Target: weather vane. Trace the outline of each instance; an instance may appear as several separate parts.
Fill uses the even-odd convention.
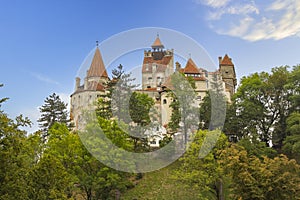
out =
[[[96,44],[97,48],[99,45],[99,41],[97,39]]]

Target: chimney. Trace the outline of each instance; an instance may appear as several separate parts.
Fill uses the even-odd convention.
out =
[[[78,77],[76,77],[76,80],[75,91],[80,87],[80,78]]]
[[[175,69],[178,73],[180,71],[181,67],[180,63],[178,61],[174,64],[176,65],[176,69]]]
[[[222,59],[221,55],[219,58],[218,56],[219,62],[220,65],[222,61]]]

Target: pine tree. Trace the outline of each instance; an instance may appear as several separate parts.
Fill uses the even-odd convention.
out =
[[[43,136],[45,136],[49,135],[47,133],[49,129],[56,122],[60,123],[64,123],[71,127],[70,121],[68,118],[67,104],[63,102],[57,94],[54,93],[45,99],[45,104],[40,107],[41,116],[38,120],[40,128],[41,128],[45,135]]]
[[[114,89],[117,83],[121,78],[124,73],[123,66],[120,64],[117,68],[112,70],[112,80],[107,83],[105,83],[106,91],[105,93],[101,95],[98,99],[96,103],[97,109],[96,107],[96,112],[97,116],[99,116],[105,119],[111,119],[113,114],[112,111],[112,95],[114,91]]]

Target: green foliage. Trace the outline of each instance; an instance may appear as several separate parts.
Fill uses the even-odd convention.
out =
[[[170,123],[169,121],[168,126],[171,130],[173,132],[180,128],[183,133],[184,135],[184,143],[187,143],[188,139],[188,129],[196,129],[198,115],[197,110],[195,104],[195,97],[196,95],[193,86],[196,86],[191,82],[187,82],[193,79],[186,79],[185,74],[178,73],[174,73],[171,78],[172,91],[169,92],[168,96],[172,98],[173,102],[169,105],[172,110],[172,113]],[[183,125],[180,127],[180,123]]]
[[[27,174],[30,169],[31,162],[31,158],[29,154],[31,147],[27,143],[26,132],[19,129],[23,125],[30,125],[31,123],[26,117],[25,120],[22,116],[18,116],[15,121],[11,119],[0,109],[0,199],[14,200],[23,197],[24,200],[29,199],[27,195],[28,185],[28,179]],[[6,101],[9,98],[2,98],[0,101],[0,108],[2,103]],[[4,85],[0,84],[0,88]]]
[[[224,173],[232,179],[231,192],[231,199],[243,199],[247,200],[262,199],[299,199],[300,183],[300,166],[296,164],[296,160],[288,160],[286,156],[282,155],[273,159],[263,156],[261,159],[253,155],[249,155],[247,151],[243,147],[233,144],[231,147],[226,149],[221,152],[221,158],[219,162],[224,168]]]
[[[255,156],[259,158],[265,157],[274,158],[276,155],[277,157],[277,151],[272,148],[266,146],[265,143],[261,142],[258,140],[254,138],[250,139],[251,138],[242,138],[237,144],[245,148],[249,156]]]
[[[1,108],[1,104],[4,102],[8,100],[8,98],[1,98],[0,101],[0,108]],[[3,84],[0,84],[0,88],[3,87]],[[0,111],[1,113],[1,110]]]
[[[64,194],[70,197],[76,194],[83,194],[87,200],[100,199],[109,199],[112,191],[116,190],[123,191],[128,187],[130,187],[130,182],[128,181],[129,175],[125,173],[109,168],[100,162],[83,146],[77,133],[73,133],[69,132],[65,124],[60,124],[56,123],[49,129],[49,140],[47,144],[47,148],[45,150],[44,155],[50,155],[58,159],[57,161],[62,165],[61,174],[66,173],[61,179],[68,179],[67,183],[70,183],[64,186]],[[131,148],[127,141],[128,137],[115,125],[117,124],[99,117],[99,123],[103,128],[105,133],[108,138],[112,139],[115,144],[124,148]],[[96,141],[97,137],[92,139]]]
[[[127,124],[131,122],[130,118],[129,109],[129,102],[132,94],[132,90],[138,86],[138,85],[133,84],[134,79],[136,78],[131,78],[131,74],[124,73],[122,65],[121,65],[113,72],[115,73],[114,78],[112,84],[113,84],[110,98],[111,100],[111,109],[113,117]]]
[[[132,120],[139,125],[144,126],[149,124],[151,120],[150,119],[150,110],[154,104],[154,100],[146,94],[135,92],[132,93],[129,103],[129,112]]]
[[[17,199],[20,197],[25,197],[22,199],[27,199],[28,181],[27,173],[30,169],[31,159],[29,155],[30,147],[27,143],[26,132],[20,130],[18,124],[12,120],[8,118],[6,114],[0,112],[0,199]]]
[[[50,154],[44,154],[38,163],[35,165],[30,174],[31,181],[30,182],[30,189],[29,198],[35,200],[48,200],[63,199],[67,199],[67,193],[66,189],[72,184],[70,176],[64,167],[59,159],[54,156]]]
[[[113,115],[112,110],[112,109],[116,110],[116,108],[114,107],[112,107],[112,96],[117,83],[118,83],[119,80],[121,80],[122,76],[127,76],[125,73],[124,75],[123,66],[120,64],[117,68],[112,70],[112,80],[107,83],[104,83],[106,88],[106,90],[104,94],[99,97],[96,103],[96,112],[97,116],[101,117],[105,119],[111,119]],[[116,106],[116,104],[113,105]]]
[[[227,137],[223,134],[219,135],[219,131],[203,131],[199,130],[196,134],[193,141],[189,146],[186,153],[184,155],[180,160],[182,163],[179,169],[176,173],[175,177],[177,181],[181,181],[190,187],[193,187],[199,191],[200,199],[211,199],[207,196],[223,196],[222,191],[220,191],[220,184],[222,180],[221,168],[217,161],[218,155],[218,151],[224,149],[228,145],[227,141]],[[200,157],[201,154],[208,149],[207,155],[203,158]],[[210,134],[210,139],[205,141],[205,138]],[[217,141],[215,145],[213,144]]]
[[[283,152],[288,156],[297,160],[298,163],[300,163],[300,113],[298,112],[294,112],[288,117],[287,122],[287,130],[289,134],[284,141]]]
[[[296,65],[298,66],[294,66],[290,76],[289,75],[289,80],[287,85],[286,86],[287,89],[291,90],[292,95],[290,98],[290,99],[292,103],[292,110],[295,111],[300,111],[300,65]]]
[[[38,120],[40,127],[44,133],[45,135],[45,139],[48,135],[48,131],[55,122],[64,123],[69,125],[68,113],[67,108],[67,104],[66,104],[61,100],[59,96],[54,93],[50,95],[50,96],[46,98],[44,102],[45,104],[40,107],[41,116]]]
[[[170,92],[168,95],[168,97],[171,97],[172,101],[169,106],[172,110],[171,119],[170,117],[170,122],[168,123],[168,127],[172,132],[176,132],[178,130],[180,121],[181,121],[180,105],[178,100],[173,92]]]
[[[257,137],[268,145],[271,139],[276,148],[280,149],[283,141],[286,136],[286,119],[290,112],[290,100],[291,91],[284,86],[288,84],[290,73],[287,69],[289,67],[285,66],[283,67],[273,68],[271,74],[265,72],[257,73],[242,78],[240,87],[238,89],[233,99],[232,105],[230,106],[226,121],[225,132],[228,134],[235,134],[240,139],[249,135]]]
[[[206,92],[206,96],[204,97],[202,102],[200,103],[199,116],[199,129],[205,130],[206,129],[211,130],[218,129],[222,129],[222,128],[224,124],[226,111],[226,99],[225,95],[223,91],[223,86],[221,81],[217,79],[217,76],[214,76],[213,79],[210,84],[211,85],[211,89],[210,90]]]

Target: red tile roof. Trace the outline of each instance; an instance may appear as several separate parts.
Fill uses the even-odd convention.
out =
[[[180,71],[181,72],[187,74],[200,74],[200,71],[194,62],[190,57],[189,59],[184,69],[183,67]]]
[[[226,54],[220,63],[220,65],[233,66],[234,66],[234,65],[231,60],[231,58],[228,58],[230,57]]]
[[[99,48],[97,46],[95,53],[90,67],[87,73],[87,77],[108,77],[104,64]]]

